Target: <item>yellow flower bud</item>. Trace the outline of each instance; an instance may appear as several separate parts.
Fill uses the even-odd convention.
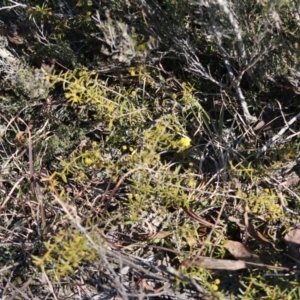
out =
[[[184,149],[186,149],[190,147],[191,143],[191,139],[188,137],[185,136],[181,138],[178,143],[179,144],[179,148]]]
[[[94,162],[93,161],[90,157],[86,157],[84,161],[86,165],[90,165]]]

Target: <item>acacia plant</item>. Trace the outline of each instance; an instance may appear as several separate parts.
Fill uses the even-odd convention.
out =
[[[112,1],[77,1],[4,0],[0,12],[0,28],[1,114],[0,135],[1,175],[0,186],[1,230],[0,259],[2,296],[8,299],[37,297],[59,299],[70,297],[111,299],[117,296],[123,299],[223,299],[227,298],[256,299],[296,299],[299,294],[298,279],[299,244],[298,237],[299,183],[298,102],[299,87],[298,52],[299,6],[296,0],[237,1],[233,0],[191,1],[150,0]]]

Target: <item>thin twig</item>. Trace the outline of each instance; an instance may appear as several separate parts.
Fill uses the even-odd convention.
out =
[[[14,5],[9,6],[5,6],[0,8],[0,12],[1,10],[10,9],[21,6],[21,7],[26,8],[27,6],[28,5],[17,3],[18,2],[11,0],[7,0],[13,4]]]
[[[31,184],[31,190],[33,195],[36,199],[38,204],[39,209],[39,213],[41,220],[42,226],[40,234],[41,238],[46,225],[46,220],[44,206],[42,196],[41,188],[36,177],[35,171],[34,169],[33,152],[32,143],[31,128],[33,127],[33,123],[28,124],[28,126],[20,117],[19,119],[22,123],[26,125],[26,132],[28,135],[28,147],[29,167],[29,172]]]
[[[258,158],[270,148],[273,143],[277,140],[288,130],[290,125],[292,125],[299,117],[300,119],[300,113],[299,113],[291,119],[281,130],[270,139],[267,142],[258,152],[256,156],[256,158]]]
[[[0,211],[2,210],[11,197],[11,196],[15,189],[19,186],[20,182],[25,178],[23,177],[21,177],[14,185],[5,199],[2,203],[0,207]]]

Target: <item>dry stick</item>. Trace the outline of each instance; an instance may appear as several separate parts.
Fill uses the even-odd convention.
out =
[[[23,285],[23,286],[16,290],[11,297],[5,299],[10,300],[15,300],[19,294],[20,294],[24,293],[29,286],[30,284],[33,280],[36,275],[33,275],[33,277],[29,278],[30,279],[26,281]]]
[[[42,199],[42,195],[40,186],[35,176],[33,159],[32,138],[31,134],[30,129],[32,126],[32,124],[27,125],[21,118],[19,118],[21,122],[25,124],[27,128],[26,127],[26,132],[28,135],[28,146],[29,166],[29,170],[31,185],[31,190],[33,195],[36,199],[39,207],[40,216],[42,224],[42,229],[40,233],[40,236],[42,236],[44,230],[46,225],[45,211]]]
[[[296,136],[300,135],[300,131],[296,132],[293,134],[289,136],[284,139],[283,139],[282,143],[285,143],[289,140]]]
[[[267,151],[267,149],[271,147],[272,144],[282,136],[292,123],[293,124],[299,117],[300,119],[300,113],[299,113],[291,119],[279,132],[270,139],[267,141],[266,145],[262,147],[259,151],[256,156],[256,158],[259,158],[263,153]]]
[[[13,4],[10,6],[4,6],[0,8],[0,12],[2,10],[8,9],[7,10],[13,9],[13,8],[21,6],[21,7],[26,8],[27,6],[28,5],[18,3],[18,2],[11,0],[7,0]]]
[[[221,45],[218,45],[220,52],[222,56],[230,78],[232,82],[234,82],[233,86],[238,97],[240,101],[241,107],[242,107],[244,116],[248,122],[256,122],[257,120],[257,118],[256,117],[251,115],[249,111],[247,103],[242,91],[240,87],[240,81],[236,81],[236,77],[235,76],[232,68],[229,62],[226,51],[225,50]]]
[[[244,74],[246,72],[251,79],[256,85],[260,85],[260,84],[256,79],[258,78],[253,78],[253,73],[252,75],[251,69],[257,62],[263,58],[263,56],[271,51],[276,47],[272,46],[268,48],[267,48],[261,53],[259,53],[256,57],[252,58],[250,62],[246,64],[246,65],[243,70],[239,72],[234,82],[233,80],[228,88],[229,91],[233,86],[235,84],[241,81]]]
[[[28,131],[28,144],[29,158],[30,176],[32,191],[36,198],[39,206],[40,215],[42,223],[42,228],[41,232],[43,233],[44,230],[46,226],[46,223],[45,212],[42,197],[41,190],[40,186],[35,176],[34,171],[33,159],[32,142],[31,135],[29,127],[27,127]]]
[[[227,71],[236,93],[239,99],[243,112],[244,116],[247,121],[251,123],[257,121],[256,117],[250,114],[246,100],[240,87],[240,81],[238,81],[230,64],[229,60],[229,56],[226,50],[224,49],[220,40],[218,32],[216,30],[217,27],[214,20],[210,14],[211,29],[214,34],[215,40],[226,67]],[[237,21],[234,16],[231,12],[226,1],[220,0],[216,1],[223,10],[231,24],[237,41],[238,49],[239,54],[245,63],[247,63],[245,47],[242,38],[242,34]]]

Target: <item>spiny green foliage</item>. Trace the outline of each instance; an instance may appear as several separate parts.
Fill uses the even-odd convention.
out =
[[[4,192],[6,215],[25,219],[31,231],[24,239],[43,240],[45,251],[28,250],[33,259],[35,270],[42,270],[52,282],[75,275],[94,263],[99,264],[100,251],[90,244],[98,239],[89,229],[97,227],[116,252],[120,249],[134,256],[151,257],[150,247],[156,248],[165,261],[199,283],[210,297],[222,298],[226,294],[236,297],[251,299],[262,298],[295,297],[300,290],[293,281],[280,276],[270,279],[264,277],[265,270],[247,270],[236,272],[214,271],[196,267],[185,270],[177,266],[184,260],[196,258],[200,255],[224,259],[230,256],[222,243],[229,239],[240,240],[245,233],[229,217],[242,220],[246,213],[257,229],[276,245],[273,249],[264,249],[257,240],[249,238],[249,243],[256,252],[263,251],[265,262],[271,265],[286,263],[283,253],[287,251],[280,236],[297,222],[297,217],[287,217],[278,198],[279,192],[284,192],[283,201],[297,211],[300,207],[295,198],[266,180],[279,172],[288,163],[296,159],[299,148],[299,140],[295,139],[283,145],[275,145],[263,159],[254,160],[257,149],[266,142],[262,135],[253,133],[252,127],[245,123],[225,65],[230,64],[237,76],[241,76],[241,87],[252,113],[258,115],[263,106],[259,99],[275,104],[269,93],[283,83],[289,82],[289,88],[296,88],[298,59],[297,42],[298,24],[291,11],[298,5],[295,1],[245,1],[228,3],[241,29],[248,59],[243,59],[228,12],[212,1],[204,8],[200,2],[180,1],[102,1],[100,5],[92,1],[47,2],[43,4],[38,0],[25,2],[29,5],[20,14],[21,8],[17,8],[15,16],[23,16],[30,29],[19,52],[30,53],[25,60],[29,65],[38,60],[57,60],[56,69],[47,82],[45,92],[36,97],[31,94],[39,90],[39,86],[26,86],[27,77],[21,73],[21,80],[13,92],[5,89],[1,104],[2,120],[6,125],[1,141],[4,149],[1,153],[3,168],[0,193]],[[27,129],[25,125],[33,120],[35,124],[31,130],[35,172],[33,178],[24,179],[30,173],[28,165],[28,142],[18,146],[14,140],[17,134]],[[208,228],[185,214],[183,209],[188,209],[217,226]],[[298,105],[278,99],[282,108],[292,112]],[[6,219],[2,221],[5,231],[15,237],[14,229]],[[74,219],[65,218],[64,205],[73,209]],[[177,277],[178,289],[189,281]],[[38,182],[41,192],[31,190],[33,182]],[[42,206],[46,215],[46,226],[42,228]],[[106,266],[99,266],[99,272],[106,275]],[[19,253],[12,252],[11,259],[18,260]],[[227,57],[222,57],[221,44]],[[86,228],[85,234],[77,228]],[[230,286],[229,277],[236,286]]]
[[[100,258],[97,256],[99,255],[98,251],[92,248],[87,239],[87,237],[78,231],[73,229],[68,229],[59,231],[53,238],[53,240],[44,243],[46,253],[42,257],[33,256],[33,263],[43,270],[50,274],[52,273],[58,281],[63,277],[73,274],[78,267],[79,266],[85,263],[90,263]],[[50,266],[50,269],[47,267]]]

